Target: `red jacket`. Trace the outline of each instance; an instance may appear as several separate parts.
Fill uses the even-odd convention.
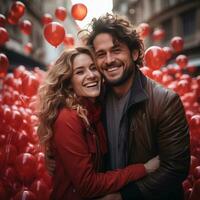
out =
[[[100,196],[114,192],[118,190],[129,182],[140,178],[147,174],[143,164],[131,165],[123,169],[113,171],[109,171],[105,173],[97,172],[102,160],[103,154],[106,154],[106,143],[104,130],[100,121],[99,120],[99,111],[93,104],[88,106],[89,112],[89,120],[93,129],[88,129],[82,119],[77,114],[76,110],[62,109],[59,113],[54,126],[53,149],[55,153],[56,165],[55,174],[53,178],[53,191],[51,195],[51,199],[56,200],[76,200],[87,199]]]

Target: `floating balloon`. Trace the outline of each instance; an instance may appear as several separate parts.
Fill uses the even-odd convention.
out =
[[[65,36],[65,32],[64,28],[60,23],[56,22],[52,22],[48,24],[47,24],[44,29],[44,35],[46,40],[52,45],[56,47],[61,43],[63,42]]]
[[[33,47],[31,42],[28,42],[24,47],[24,52],[29,55],[31,52],[32,54]]]
[[[12,5],[10,11],[11,15],[14,16],[19,19],[19,18],[23,16],[25,11],[25,6],[22,2],[18,1],[15,1]]]
[[[9,39],[9,35],[6,29],[2,27],[0,27],[0,45],[4,45]]]
[[[139,23],[138,30],[140,37],[144,38],[148,36],[150,32],[150,28],[149,24],[145,23],[141,23],[140,25]]]
[[[15,195],[13,200],[37,200],[37,199],[34,193],[28,190],[23,190],[19,192]]]
[[[176,58],[176,62],[182,69],[187,66],[188,62],[188,60],[187,56],[183,55],[178,55]]]
[[[172,49],[169,47],[163,47],[164,53],[165,51],[165,56],[166,60],[169,60],[172,56]]]
[[[84,4],[80,3],[76,3],[78,4],[74,4],[72,7],[71,12],[72,17],[76,20],[82,20],[86,17],[87,13],[87,8]]]
[[[43,15],[42,20],[42,24],[45,25],[52,22],[53,18],[51,14],[47,13]]]
[[[17,25],[19,21],[19,18],[15,16],[14,16],[10,13],[8,13],[7,20],[9,24],[13,25]]]
[[[154,70],[152,73],[152,78],[159,83],[163,82],[162,81],[163,76],[162,71],[158,70]]]
[[[4,15],[0,14],[0,27],[4,27],[6,23],[6,19]]]
[[[60,6],[56,8],[55,13],[56,18],[62,21],[64,21],[67,15],[66,9],[64,7]]]
[[[23,33],[27,35],[30,35],[32,31],[32,24],[29,20],[25,20],[21,22],[20,25],[20,29],[22,32]]]
[[[35,180],[31,186],[30,189],[36,196],[37,198],[37,200],[45,200],[49,199],[49,189],[45,182],[42,180]]]
[[[0,78],[4,78],[6,76],[9,65],[9,62],[7,56],[5,54],[1,53],[0,56]]]
[[[69,47],[73,47],[75,42],[74,39],[73,35],[69,34],[66,34],[63,41],[64,45],[65,45]]]
[[[148,68],[150,67],[144,66],[140,68],[140,69],[144,75],[149,77],[150,79],[152,76],[152,69]]]
[[[15,165],[18,177],[20,180],[26,183],[29,183],[33,181],[36,176],[37,172],[36,171],[37,164],[35,156],[29,153],[20,153],[16,158],[16,160]]]
[[[37,76],[35,76],[31,74],[27,74],[26,78],[23,80],[22,87],[22,91],[26,96],[30,97],[36,94],[37,90],[39,86],[39,82],[36,77]]]
[[[153,46],[149,48],[145,51],[145,54],[144,58],[147,66],[150,68],[154,70],[158,69],[165,64],[166,61],[165,57],[165,53],[162,48],[161,48],[157,46]]]
[[[158,28],[160,29],[156,29],[153,33],[152,36],[154,41],[160,41],[164,39],[165,37],[165,33],[164,29]]]
[[[181,51],[182,50],[183,50],[184,41],[181,37],[177,36],[176,36],[172,38],[170,42],[171,45],[173,49],[177,52]]]

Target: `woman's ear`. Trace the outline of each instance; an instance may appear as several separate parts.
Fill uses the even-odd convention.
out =
[[[135,62],[138,58],[139,56],[139,51],[137,50],[133,50],[132,53],[132,58]]]

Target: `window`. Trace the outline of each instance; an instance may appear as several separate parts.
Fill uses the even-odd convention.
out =
[[[196,22],[196,10],[191,10],[186,12],[182,14],[181,13],[182,26],[183,36],[187,37],[193,35],[195,33],[196,27],[195,28]]]
[[[172,37],[172,20],[170,19],[167,20],[162,23],[162,26],[165,31],[165,41],[169,41]]]

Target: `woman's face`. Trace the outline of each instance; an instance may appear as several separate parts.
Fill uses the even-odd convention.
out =
[[[78,96],[86,97],[90,97],[94,98],[98,96],[99,96],[100,92],[101,84],[101,76],[97,69],[97,68],[94,62],[90,56],[86,54],[79,54],[74,58],[73,65],[73,73],[71,81],[72,86],[74,91],[77,95]]]

